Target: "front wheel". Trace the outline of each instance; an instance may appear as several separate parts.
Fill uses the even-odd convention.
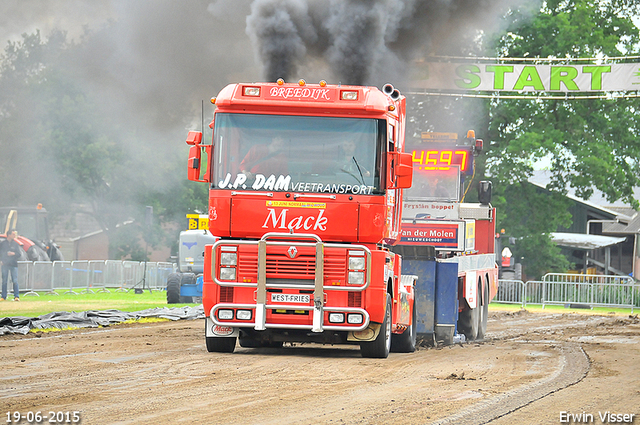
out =
[[[373,341],[362,342],[360,345],[362,357],[369,358],[387,358],[389,354],[391,346],[391,296],[387,293],[385,316],[378,335],[376,339]]]

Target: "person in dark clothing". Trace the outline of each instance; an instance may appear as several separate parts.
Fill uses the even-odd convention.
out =
[[[6,240],[0,243],[0,260],[2,275],[2,293],[0,301],[4,301],[7,297],[7,289],[9,274],[11,277],[13,284],[14,301],[19,301],[18,270],[18,261],[21,257],[21,252],[22,248],[16,240],[17,234],[17,230],[10,230],[6,236]]]

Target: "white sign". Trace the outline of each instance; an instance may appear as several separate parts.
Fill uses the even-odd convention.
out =
[[[440,90],[454,90],[526,92],[568,92],[636,91],[640,89],[640,63],[596,65],[591,64],[579,65],[551,65],[505,64],[443,63],[424,63],[418,70],[419,75],[414,76],[414,84],[416,88]]]

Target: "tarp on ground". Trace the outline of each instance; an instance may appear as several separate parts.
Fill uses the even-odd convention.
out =
[[[75,328],[92,328],[120,323],[128,320],[154,317],[172,320],[191,320],[205,318],[203,305],[192,307],[188,306],[182,307],[171,307],[155,308],[134,312],[124,312],[117,310],[74,312],[55,312],[36,317],[10,317],[0,318],[0,335],[11,334],[26,334],[32,329],[47,329],[54,328],[58,329]]]

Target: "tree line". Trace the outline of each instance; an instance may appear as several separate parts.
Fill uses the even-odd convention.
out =
[[[7,44],[0,58],[0,206],[45,204],[55,221],[74,213],[89,214],[110,237],[110,258],[146,259],[143,240],[153,246],[168,245],[177,248],[177,229],[184,228],[186,212],[207,211],[207,186],[186,181],[184,136],[193,116],[191,107],[181,103],[174,113],[183,125],[160,135],[119,119],[114,106],[91,85],[76,76],[73,65],[91,41],[89,37],[72,43],[61,30],[45,38],[37,31]],[[611,202],[621,199],[638,208],[632,192],[639,185],[640,119],[637,99],[618,97],[582,100],[533,98],[529,99],[474,99],[438,98],[409,95],[408,136],[425,131],[464,131],[472,127],[485,141],[485,156],[478,158],[475,182],[483,178],[494,182],[494,204],[498,210],[498,226],[519,240],[513,254],[522,259],[529,276],[538,276],[547,271],[563,271],[571,267],[548,236],[560,226],[569,227],[571,219],[564,194],[572,187],[577,195],[587,200],[596,188]],[[582,0],[549,0],[541,2],[521,3],[505,12],[501,31],[474,35],[461,53],[470,56],[538,58],[605,58],[639,55],[640,37],[635,21],[640,8],[633,0],[612,0],[605,3]],[[534,170],[534,163],[545,160],[551,177],[550,194],[542,194],[526,183]],[[154,206],[155,219],[151,230],[144,227],[145,206]]]

